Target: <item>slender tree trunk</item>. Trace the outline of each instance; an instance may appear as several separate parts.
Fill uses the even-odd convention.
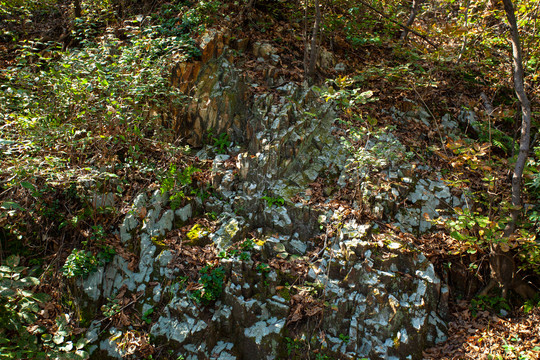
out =
[[[82,15],[81,9],[81,5],[80,0],[74,0],[74,8],[75,16],[76,18],[80,18]]]
[[[412,25],[418,13],[418,11],[423,0],[413,0],[411,9],[411,13],[407,22],[404,27],[402,32],[400,38],[402,41],[406,39],[408,35],[410,26]]]
[[[531,110],[530,103],[525,92],[524,85],[524,72],[522,62],[522,55],[518,29],[512,1],[510,0],[503,0],[504,7],[510,27],[513,64],[513,72],[514,86],[517,97],[521,104],[522,115],[521,128],[521,134],[519,151],[512,178],[512,192],[511,196],[512,208],[510,213],[511,220],[506,229],[504,236],[508,237],[514,232],[521,213],[521,186],[523,171],[528,155],[530,144]],[[534,296],[534,290],[524,281],[517,277],[517,268],[510,252],[504,250],[498,245],[493,245],[492,253],[490,257],[490,265],[492,276],[490,282],[481,293],[486,295],[491,288],[498,282],[503,288],[503,296],[506,296],[508,290],[512,289],[519,293],[522,297],[527,298]]]
[[[315,0],[315,19],[314,24],[312,29],[310,49],[310,53],[309,62],[307,66],[307,75],[312,81],[315,74],[316,64],[318,56],[318,48],[317,39],[319,31],[321,20],[321,13],[319,4],[319,0]]]
[[[463,54],[466,48],[467,42],[467,32],[465,32],[463,36],[463,43],[457,61],[458,64],[461,61]],[[465,13],[465,28],[468,28],[468,14],[470,6],[470,0],[467,0],[466,4]]]
[[[508,21],[510,25],[512,52],[513,57],[514,81],[514,86],[517,97],[521,104],[522,115],[521,128],[521,134],[519,152],[512,179],[512,204],[515,208],[521,206],[521,186],[522,176],[529,150],[530,142],[531,114],[531,109],[529,100],[525,92],[524,85],[524,72],[522,62],[522,54],[517,22],[514,11],[512,0],[503,0],[504,7]],[[513,223],[517,220],[520,212],[519,209],[514,209],[512,212]]]

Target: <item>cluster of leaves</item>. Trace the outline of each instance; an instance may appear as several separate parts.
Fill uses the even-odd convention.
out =
[[[218,1],[203,1],[197,2],[195,6],[190,8],[182,1],[175,4],[166,4],[161,8],[160,12],[152,15],[152,19],[159,24],[155,29],[161,36],[182,36],[194,32],[202,33],[207,24],[211,24],[211,15],[216,13],[222,4]]]
[[[465,179],[462,173],[456,172],[451,175],[459,180],[448,180],[449,184],[460,188],[469,196],[471,203],[468,209],[455,208],[453,217],[438,220],[438,224],[443,224],[449,231],[452,238],[456,239],[459,247],[450,252],[454,255],[466,252],[474,255],[478,250],[482,254],[488,253],[492,244],[497,244],[502,251],[507,252],[512,251],[519,256],[521,269],[538,273],[537,269],[540,265],[540,245],[536,240],[535,234],[538,222],[538,217],[534,207],[525,214],[517,232],[508,238],[504,238],[504,231],[509,221],[508,215],[512,209],[507,199],[497,193],[498,189],[505,186],[501,182],[501,175],[497,177],[497,172],[506,167],[506,161],[502,161],[492,154],[491,149],[497,147],[505,151],[511,150],[501,145],[500,137],[493,137],[491,143],[467,139],[447,140],[447,146],[454,153],[454,157],[450,159],[450,165],[456,169],[463,169],[469,173]],[[533,157],[525,173],[535,174],[534,166],[535,160]],[[534,200],[534,189],[528,193]],[[472,184],[470,179],[479,179]],[[471,264],[472,268],[477,268],[476,264]],[[531,183],[525,183],[530,187]]]
[[[471,300],[471,312],[473,316],[477,315],[478,311],[484,311],[489,309],[494,311],[498,313],[502,310],[510,311],[511,309],[506,299],[496,296],[478,296]]]
[[[47,333],[45,328],[36,324],[40,310],[40,305],[50,299],[48,295],[35,292],[31,289],[40,284],[37,278],[25,275],[28,271],[28,267],[20,266],[20,257],[12,254],[0,268],[0,321],[3,325],[0,329],[0,359],[45,359],[51,356],[64,359],[86,359],[89,355],[84,349],[86,342],[83,338],[75,344],[69,340],[71,335],[67,320],[61,316],[56,320],[57,328],[54,334]]]
[[[356,80],[345,75],[346,76],[339,76],[333,80],[329,80],[329,86],[324,90],[318,89],[322,97],[327,101],[331,100],[337,103],[343,110],[360,105],[366,104],[368,102],[373,102],[379,100],[373,97],[374,93],[370,90],[364,91],[359,87],[355,87]],[[338,89],[337,90],[333,88],[334,86]]]
[[[381,45],[386,41],[392,39],[395,33],[400,30],[398,26],[390,21],[386,22],[381,22],[380,16],[374,10],[387,14],[390,19],[397,20],[403,15],[403,3],[392,1],[370,1],[371,10],[359,3],[347,1],[333,1],[324,6],[328,8],[323,10],[322,33],[326,36],[330,37],[335,36],[345,39],[354,47],[368,46],[373,45]]]
[[[228,148],[232,145],[232,143],[229,139],[229,135],[226,133],[222,133],[216,136],[214,136],[212,131],[210,131],[208,135],[208,139],[212,142],[212,146],[216,149],[215,151],[219,154],[223,154],[227,153]]]
[[[334,355],[326,348],[326,341],[324,337],[324,333],[320,332],[319,336],[313,336],[309,339],[301,338],[296,337],[292,338],[288,336],[284,337],[284,348],[286,355],[285,357],[289,359],[302,359],[306,358],[306,354],[309,354],[309,357],[317,360],[326,360],[333,359]],[[349,337],[340,333],[339,337],[343,342],[345,338]],[[360,358],[357,360],[368,360],[365,358]]]
[[[73,249],[62,268],[62,273],[66,278],[79,277],[79,276],[85,278],[90,274],[95,271],[100,264],[99,260],[89,251]]]
[[[276,206],[282,206],[285,204],[285,200],[281,197],[274,197],[266,195],[261,197],[263,198],[262,199],[266,201],[267,205],[269,208],[275,205]]]
[[[106,318],[111,318],[119,312],[121,311],[121,306],[120,308],[119,300],[116,298],[110,298],[105,304],[101,306],[101,310],[103,314]]]
[[[96,209],[92,208],[93,190],[122,192],[122,181],[118,177],[118,173],[130,176],[142,173],[153,175],[158,164],[142,149],[157,145],[166,138],[168,133],[161,125],[160,114],[170,107],[179,105],[185,97],[169,85],[167,57],[176,52],[182,51],[185,43],[181,38],[153,38],[152,28],[144,28],[127,42],[112,37],[104,38],[98,43],[87,42],[85,48],[62,51],[57,44],[30,42],[21,47],[17,66],[4,70],[0,77],[0,125],[3,129],[0,145],[4,150],[0,156],[3,175],[10,175],[2,185],[2,195],[18,200],[3,202],[2,207],[11,212],[1,216],[12,236],[23,237],[18,227],[29,228],[26,224],[36,218],[33,214],[37,212],[42,218],[49,218],[58,230],[67,225],[76,226],[89,217],[95,217]],[[70,208],[66,215],[61,211],[59,194],[64,192],[68,204],[77,203],[76,208]],[[35,198],[26,204],[18,203],[24,196]],[[80,182],[93,185],[81,187]]]
[[[194,301],[203,305],[208,305],[218,299],[221,295],[223,288],[225,276],[225,270],[221,267],[215,267],[210,265],[206,265],[199,271],[200,275],[198,282],[199,288],[191,292],[191,296]]]
[[[0,27],[0,40],[6,41],[15,42],[28,31],[30,27],[37,18],[46,14],[57,11],[55,0],[47,0],[43,1],[39,0],[2,0],[0,3],[0,17],[3,23]]]
[[[225,250],[221,251],[218,255],[219,258],[225,259],[234,258],[238,257],[241,261],[242,260],[246,261],[251,259],[251,252],[254,248],[255,244],[252,239],[245,239],[244,241],[234,245]]]
[[[82,241],[82,246],[89,247],[100,249],[99,250],[96,256],[89,250],[79,250],[75,248],[67,258],[62,268],[62,273],[66,278],[79,277],[85,278],[99,267],[112,260],[116,252],[114,248],[109,245],[105,244],[105,231],[101,225],[94,225],[89,240]]]
[[[175,164],[171,164],[167,172],[163,176],[161,180],[161,185],[160,189],[162,194],[167,193],[169,194],[169,199],[171,202],[171,207],[174,211],[181,206],[185,200],[190,200],[186,195],[196,194],[196,190],[191,188],[193,181],[192,175],[202,170],[192,165],[189,165],[182,170],[178,169]]]
[[[5,264],[0,267],[0,320],[3,325],[0,331],[0,352],[5,359],[21,359],[38,352],[37,337],[30,331],[30,327],[37,319],[37,314],[40,310],[39,303],[49,300],[45,294],[36,294],[29,289],[39,284],[39,280],[35,277],[23,276],[23,272],[28,269],[19,265],[21,259],[14,255],[5,260]]]

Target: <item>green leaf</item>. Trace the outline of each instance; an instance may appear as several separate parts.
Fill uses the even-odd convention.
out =
[[[36,300],[40,302],[45,302],[50,300],[50,296],[46,294],[42,293],[37,293],[39,294],[34,294],[33,297]]]
[[[77,350],[75,354],[81,359],[88,359],[90,356],[89,352],[81,350]]]
[[[76,349],[79,350],[83,349],[88,343],[88,340],[85,338],[80,338],[75,345]]]
[[[58,345],[62,344],[64,342],[65,338],[65,337],[59,334],[55,334],[53,338],[53,342]]]
[[[27,277],[20,280],[27,286],[32,286],[39,285],[39,279],[38,279],[34,277]]]
[[[6,265],[13,268],[14,267],[18,266],[20,262],[20,256],[16,255],[10,255],[6,260]]]
[[[461,233],[457,231],[454,231],[450,233],[450,236],[455,239],[459,241],[462,241],[466,239],[466,237],[461,234]]]
[[[30,190],[34,191],[36,190],[35,186],[31,183],[26,181],[23,181],[19,184],[21,184],[21,186]]]
[[[17,292],[12,289],[6,288],[2,289],[0,289],[0,298],[10,298],[16,296]]]
[[[10,201],[5,201],[0,205],[0,209],[1,208],[8,210],[19,210],[24,211],[25,209],[18,204],[14,202]]]
[[[33,313],[25,312],[21,313],[19,313],[19,314],[23,320],[30,324],[36,321],[37,320],[37,316]]]
[[[64,346],[59,347],[59,350],[67,352],[69,352],[73,349],[73,345],[72,341],[68,341]]]

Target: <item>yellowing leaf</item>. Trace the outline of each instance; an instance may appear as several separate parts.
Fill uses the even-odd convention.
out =
[[[506,243],[501,243],[500,245],[500,249],[504,252],[508,252],[510,249],[509,245]]]

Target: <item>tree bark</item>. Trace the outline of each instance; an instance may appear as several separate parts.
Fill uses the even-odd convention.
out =
[[[321,19],[321,13],[319,4],[319,0],[315,0],[315,19],[312,31],[310,49],[310,56],[308,65],[307,70],[307,75],[312,81],[315,74],[316,64],[318,56],[318,51],[317,36],[318,36]]]
[[[510,27],[511,36],[510,40],[512,47],[513,66],[514,72],[513,76],[514,82],[514,86],[517,97],[521,104],[522,115],[520,144],[518,156],[515,166],[512,181],[512,205],[515,207],[521,207],[521,186],[522,176],[529,150],[530,142],[531,112],[530,103],[524,88],[524,72],[522,62],[522,54],[517,22],[514,11],[512,0],[503,0],[504,7]],[[520,212],[519,208],[512,210],[512,216],[514,227]]]
[[[400,38],[402,41],[406,39],[408,35],[410,26],[412,25],[418,13],[419,8],[423,0],[413,0],[411,9],[411,13],[407,22],[404,27],[402,32]]]
[[[75,16],[76,18],[80,18],[82,16],[80,0],[74,0],[74,10]]]
[[[513,4],[511,0],[503,0],[503,4],[510,27],[513,64],[513,78],[516,95],[521,104],[522,115],[520,144],[519,151],[512,178],[512,183],[511,198],[512,208],[510,212],[511,220],[504,232],[504,236],[507,237],[514,233],[521,213],[522,202],[521,199],[521,186],[523,171],[528,155],[530,144],[531,112],[530,103],[524,88],[524,72],[522,62],[522,55],[519,34]],[[506,296],[508,290],[513,290],[519,293],[522,297],[527,298],[533,296],[535,292],[526,282],[517,277],[517,267],[511,254],[504,251],[499,245],[493,245],[490,258],[491,280],[481,294],[485,295],[498,283],[503,287],[503,296]]]
[[[463,54],[466,48],[467,42],[467,33],[464,33],[463,38],[463,43],[457,61],[458,64],[461,61]],[[470,5],[470,0],[467,0],[466,4],[465,13],[465,27],[467,30],[468,26],[468,16]]]

